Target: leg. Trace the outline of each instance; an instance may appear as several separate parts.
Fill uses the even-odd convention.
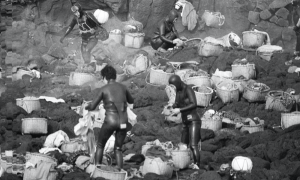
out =
[[[122,148],[125,138],[127,134],[127,130],[125,129],[120,129],[116,131],[116,139],[115,143],[114,152],[115,154],[118,167],[121,169],[123,168],[123,159],[122,152]]]
[[[165,42],[161,45],[161,48],[164,48],[162,49],[169,50],[167,49],[171,48],[175,47],[175,44],[173,44]],[[171,32],[167,34],[166,37],[167,39],[172,40],[176,39],[176,37],[175,33]]]
[[[193,121],[189,126],[189,136],[190,140],[191,148],[193,155],[194,163],[198,165],[199,167],[200,163],[200,154],[198,146],[198,144],[201,138],[200,129],[201,131],[201,121]]]
[[[181,133],[181,142],[187,144],[188,146],[189,142],[189,129],[187,125],[183,124],[183,125]]]
[[[85,64],[86,64],[90,63],[91,59],[91,52],[92,50],[96,45],[98,41],[96,38],[92,38],[86,43],[82,43],[81,49],[82,53],[82,56],[84,60]]]
[[[99,133],[98,141],[97,145],[97,149],[95,157],[95,162],[93,162],[97,165],[102,163],[102,161],[104,150],[105,145],[107,141],[113,133],[114,132],[114,128],[109,124],[105,121],[103,124]]]
[[[296,56],[299,56],[300,54],[299,55],[300,51],[300,33],[298,36],[297,34],[296,46],[296,50],[295,48],[296,54]]]

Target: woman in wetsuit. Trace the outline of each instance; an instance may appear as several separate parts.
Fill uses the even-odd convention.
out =
[[[127,110],[127,103],[132,104],[134,101],[131,95],[125,86],[117,82],[116,81],[116,70],[111,66],[106,66],[101,70],[101,74],[104,80],[107,85],[103,86],[99,91],[98,96],[85,108],[90,111],[95,109],[98,104],[103,101],[105,111],[106,110],[104,122],[100,130],[97,145],[97,149],[94,162],[98,165],[102,163],[103,153],[105,145],[110,136],[115,132],[115,142],[114,151],[116,158],[117,164],[120,169],[123,167],[123,159],[121,149],[127,132],[125,128],[129,125],[128,121]]]
[[[182,131],[181,142],[186,144],[189,145],[192,151],[193,155],[194,162],[199,168],[200,162],[200,153],[198,147],[198,142],[200,141],[201,137],[200,131],[201,129],[201,121],[199,116],[196,110],[197,106],[197,104],[195,94],[191,87],[190,87],[181,81],[180,77],[177,75],[172,75],[169,79],[169,84],[175,85],[176,89],[176,98],[173,107],[174,108],[172,113],[175,115],[181,113],[182,115],[183,127]]]
[[[178,12],[175,10],[171,10],[168,16],[159,26],[157,30],[154,34],[153,38],[151,40],[151,44],[152,48],[156,50],[160,50],[164,51],[174,47],[175,45],[176,47],[176,43],[173,42],[173,40],[179,37],[177,32],[174,26],[174,24],[176,21],[178,17]]]
[[[78,24],[80,32],[82,38],[81,49],[82,56],[84,60],[85,64],[86,64],[90,63],[91,59],[91,52],[92,50],[96,45],[98,41],[98,37],[102,37],[99,39],[104,40],[108,38],[108,34],[104,34],[104,33],[99,34],[99,29],[102,28],[100,23],[97,20],[92,13],[88,13],[84,12],[79,4],[76,4],[71,7],[71,9],[75,16],[74,17],[64,35],[60,40],[62,44],[65,38],[73,29],[76,24]],[[100,32],[104,32],[106,31],[102,31]]]

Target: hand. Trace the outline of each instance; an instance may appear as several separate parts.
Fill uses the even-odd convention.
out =
[[[63,44],[64,38],[63,36],[60,40],[61,44],[62,42]]]
[[[172,114],[170,115],[178,115],[180,112],[180,108],[176,108],[172,110]]]

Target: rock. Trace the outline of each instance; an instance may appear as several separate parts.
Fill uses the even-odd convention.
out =
[[[290,176],[291,177],[299,177],[300,175],[300,161],[296,161],[292,162],[287,160],[280,160],[282,161],[276,160],[271,163],[271,170],[278,170],[282,173]]]
[[[219,163],[227,163],[235,157],[235,156],[240,155],[246,154],[246,151],[240,147],[238,146],[227,146],[217,150],[214,154],[213,158],[214,162]]]
[[[156,31],[158,25],[162,19],[166,18],[169,12],[173,7],[175,2],[175,0],[166,1],[164,0],[151,1],[147,0],[139,0],[135,1],[130,1],[129,6],[130,16],[134,18],[136,20],[142,23],[143,23],[144,29],[146,36],[152,36],[154,31]]]
[[[287,5],[291,3],[291,1],[289,0],[274,0],[269,6],[269,8],[273,9],[277,8],[281,8],[286,6]]]
[[[253,11],[249,11],[248,19],[251,23],[256,24],[258,24],[260,20],[260,13],[258,12]]]
[[[260,18],[264,20],[268,19],[272,16],[271,12],[267,9],[266,9],[260,12]]]
[[[212,162],[213,153],[208,151],[205,151],[201,149],[200,154],[200,163],[203,164],[209,164],[207,163]]]
[[[287,19],[288,16],[290,12],[285,8],[281,8],[277,11],[276,12],[275,14],[279,17],[284,18],[282,19]]]
[[[275,23],[278,21],[278,17],[276,15],[272,16],[269,20],[270,22]]]
[[[204,141],[208,139],[214,138],[215,136],[214,131],[213,131],[209,129],[201,129],[201,140]]]
[[[286,176],[288,175],[284,174],[278,170],[271,170],[263,169],[264,174],[269,178],[271,178],[273,180],[285,180],[283,179],[288,177]]]
[[[280,160],[286,156],[287,152],[287,150],[282,147],[278,142],[274,141],[269,141],[267,144],[266,149],[267,147],[267,158],[271,161]]]
[[[287,27],[283,29],[282,34],[282,40],[287,41],[289,41],[293,39],[294,38],[296,38],[295,33],[293,30],[294,29],[288,28]]]
[[[253,163],[253,168],[260,169],[270,169],[270,162],[267,161],[261,158],[257,157],[251,157],[251,159]]]
[[[23,114],[27,115],[27,112],[22,108],[11,102],[7,102],[5,106],[1,108],[0,113],[0,114],[8,119],[12,119],[12,120],[16,118],[18,115]]]
[[[218,146],[203,142],[201,142],[201,151],[204,150],[202,151],[214,152],[218,150]]]
[[[282,27],[287,27],[289,24],[288,20],[281,18],[280,17],[276,23],[278,25]]]

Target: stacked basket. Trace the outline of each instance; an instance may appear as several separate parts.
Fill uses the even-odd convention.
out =
[[[47,134],[47,119],[43,118],[25,118],[23,119],[22,120],[22,133],[25,134]]]
[[[199,106],[208,107],[212,98],[213,93],[213,89],[209,88],[211,87],[205,87],[211,92],[205,93],[207,92],[202,92],[194,91],[195,93],[196,98],[197,102],[198,107]],[[200,86],[193,86],[192,88],[194,88],[192,89],[196,88]]]
[[[162,70],[158,69],[156,69],[152,67],[150,70],[150,84],[157,85],[168,85],[169,79],[174,73],[167,73]]]

